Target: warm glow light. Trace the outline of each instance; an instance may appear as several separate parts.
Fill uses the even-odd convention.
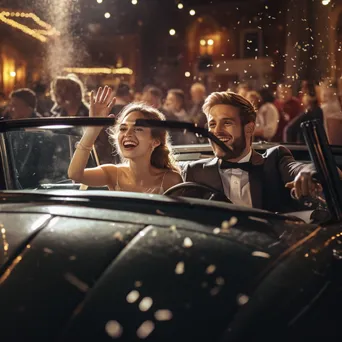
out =
[[[189,11],[189,13],[192,17],[193,16],[196,14],[195,9],[194,11],[193,9]]]
[[[214,44],[214,40],[213,39],[209,39],[207,42],[209,46],[215,45]]]
[[[106,12],[104,15],[105,18],[108,19],[112,16],[111,15],[109,12]]]
[[[15,71],[11,71],[10,74],[11,77],[15,77],[16,76],[16,72]]]
[[[322,0],[322,5],[328,5],[330,2],[330,0]]]
[[[205,46],[206,44],[206,42],[203,38],[201,41],[200,39],[200,44],[201,46]]]
[[[133,74],[133,70],[128,68],[83,68],[70,67],[72,68],[64,68],[64,72],[65,71],[69,73],[94,75],[95,74],[114,74],[131,75]]]
[[[173,29],[170,29],[169,33],[172,37],[173,36],[176,34],[176,31]]]
[[[46,42],[47,40],[46,36],[60,35],[60,32],[50,25],[42,20],[35,14],[31,12],[14,12],[2,11],[0,14],[0,20],[6,24],[12,27],[20,30],[25,33],[42,42]],[[31,28],[26,25],[19,22],[15,20],[9,17],[19,18],[32,19],[36,24],[43,29],[39,29]]]
[[[103,1],[104,0],[97,0],[97,3],[101,4]]]
[[[137,5],[138,1],[139,0],[133,0],[131,1],[133,5]]]
[[[178,9],[183,9],[184,7],[185,6],[181,3],[178,4]]]
[[[185,77],[190,77],[191,75],[191,73],[187,71],[186,73],[185,71]]]

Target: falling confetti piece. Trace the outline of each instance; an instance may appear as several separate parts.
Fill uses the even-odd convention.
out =
[[[164,215],[166,214],[162,211],[158,209],[157,208],[156,213],[160,215]]]
[[[73,261],[77,259],[76,256],[73,255],[69,257],[69,260]]]
[[[184,262],[178,262],[175,269],[175,273],[178,274],[183,274],[184,272],[185,267]]]
[[[66,273],[64,276],[66,280],[70,282],[70,283],[76,287],[81,291],[83,292],[87,292],[89,290],[89,286],[85,283],[79,279],[74,275],[70,273]]]
[[[219,228],[215,228],[213,231],[214,234],[216,235],[220,233],[221,231],[221,229]]]
[[[146,298],[143,298],[141,302],[139,304],[139,309],[143,312],[145,312],[149,310],[153,304],[153,302],[152,298],[148,297],[144,297]]]
[[[157,310],[154,315],[156,320],[159,321],[168,321],[172,319],[173,317],[173,315],[171,311],[169,310]]]
[[[213,274],[216,270],[216,266],[214,265],[209,265],[206,270],[206,273],[209,274]]]
[[[193,244],[192,240],[188,237],[187,236],[184,240],[183,245],[183,247],[188,248],[192,247],[193,245]]]
[[[151,234],[152,237],[156,237],[157,235],[157,230],[153,230]]]
[[[211,296],[215,296],[220,292],[221,288],[222,287],[216,286],[210,290],[210,294]]]
[[[140,287],[142,286],[142,282],[140,281],[136,281],[135,283],[135,287],[139,288]]]
[[[52,250],[48,248],[44,248],[43,251],[48,254],[53,254],[53,250]]]
[[[171,225],[170,228],[171,231],[176,231],[177,229],[176,225]]]
[[[216,284],[221,286],[225,284],[225,281],[223,277],[217,277],[216,280]]]
[[[108,321],[105,326],[105,330],[110,337],[115,338],[120,338],[122,334],[123,330],[123,329],[119,322],[118,322],[114,320],[110,320],[112,321]]]
[[[140,295],[138,291],[134,290],[132,291],[128,294],[126,298],[127,302],[133,304],[131,303],[135,303],[138,299]]]
[[[237,301],[240,306],[242,306],[248,303],[249,299],[249,297],[248,296],[243,294],[239,294],[237,297]]]
[[[254,251],[253,253],[252,251],[252,256],[263,258],[269,258],[271,257],[270,254],[260,251]]]
[[[154,323],[151,321],[144,321],[141,326],[138,328],[137,333],[138,338],[143,339],[147,338],[153,331],[155,327]]]
[[[123,241],[123,237],[121,233],[122,232],[117,232],[113,235],[114,239],[115,239],[122,242]]]
[[[221,227],[222,231],[223,231],[227,232],[229,229],[233,227],[237,224],[238,220],[235,216],[231,217],[229,221],[223,221],[221,225]]]

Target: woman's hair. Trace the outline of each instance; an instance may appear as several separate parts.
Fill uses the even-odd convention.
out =
[[[152,138],[157,140],[161,143],[153,151],[151,157],[151,165],[159,169],[169,169],[179,171],[172,153],[171,148],[170,138],[168,132],[164,129],[155,127],[151,127],[151,134]],[[120,155],[120,151],[117,137],[119,133],[120,126],[123,121],[130,113],[135,112],[139,112],[143,115],[145,119],[150,120],[157,120],[161,121],[165,120],[165,116],[161,112],[154,108],[145,104],[141,103],[131,103],[122,110],[117,118],[115,125],[109,129],[109,134],[112,140],[116,146],[116,149]],[[123,161],[124,159],[121,154],[120,156]]]

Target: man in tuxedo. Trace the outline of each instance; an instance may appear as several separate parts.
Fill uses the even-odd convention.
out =
[[[277,212],[287,212],[298,209],[298,201],[293,200],[290,193],[292,187],[296,198],[313,195],[316,191],[321,189],[320,185],[313,181],[314,170],[313,165],[296,162],[288,149],[282,146],[277,146],[269,149],[262,155],[252,150],[252,141],[255,128],[256,112],[252,104],[242,96],[231,92],[216,92],[209,95],[203,106],[203,111],[207,117],[209,131],[214,134],[229,148],[229,153],[225,152],[212,141],[212,147],[216,157],[192,162],[186,165],[183,171],[184,180],[210,186],[224,193],[234,204]]]

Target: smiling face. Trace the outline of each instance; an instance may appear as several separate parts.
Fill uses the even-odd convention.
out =
[[[228,160],[235,161],[240,159],[249,152],[251,144],[251,139],[254,129],[254,123],[251,122],[243,126],[240,118],[239,108],[230,105],[218,104],[211,108],[208,114],[208,123],[209,131],[215,135],[229,148],[230,152],[228,154],[220,149],[215,143],[211,143],[215,154],[218,158],[222,158]]]
[[[144,115],[140,112],[134,111],[125,116],[119,127],[119,132],[117,138],[117,144],[119,148],[121,154],[123,158],[128,159],[135,160],[143,158],[147,158],[150,160],[152,152],[160,143],[160,142],[152,137],[151,133],[151,129],[146,127],[141,127],[135,126],[135,121],[139,119],[145,119]]]

